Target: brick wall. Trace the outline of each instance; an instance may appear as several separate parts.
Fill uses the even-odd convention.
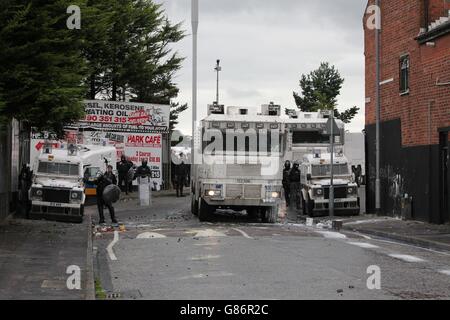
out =
[[[382,20],[381,45],[381,81],[393,78],[393,81],[381,86],[381,121],[400,119],[401,123],[402,146],[413,146],[435,144],[439,142],[438,128],[450,126],[450,86],[438,86],[437,82],[450,82],[450,33],[435,40],[435,47],[421,45],[414,39],[418,34],[423,21],[424,9],[422,0],[381,0]],[[366,81],[366,97],[371,99],[366,105],[366,126],[375,123],[375,37],[374,31],[368,30],[366,26],[367,15],[363,19],[365,31]],[[410,57],[410,93],[401,97],[399,87],[399,57],[407,53]],[[434,13],[441,15],[447,9],[450,4],[448,0],[430,0],[431,17]],[[374,0],[369,0],[369,5],[374,3]]]
[[[448,14],[448,10],[450,10],[450,0],[429,0],[429,16],[430,22],[438,19],[443,16],[447,16]]]

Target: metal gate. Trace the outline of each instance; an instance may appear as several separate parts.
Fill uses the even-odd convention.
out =
[[[439,138],[439,191],[440,213],[440,219],[442,223],[450,222],[450,205],[449,201],[450,195],[450,173],[449,166],[450,168],[449,135],[450,127],[446,128],[440,129]]]

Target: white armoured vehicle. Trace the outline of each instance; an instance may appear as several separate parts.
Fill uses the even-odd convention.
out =
[[[112,165],[114,169],[116,165],[116,150],[114,147],[92,146],[78,146],[70,143],[66,149],[51,149],[51,147],[44,147],[43,153],[37,158],[33,167],[34,176],[33,183],[29,192],[29,197],[31,201],[31,218],[41,218],[66,221],[81,222],[83,218],[84,206],[86,197],[84,191],[85,191],[84,182],[87,177],[99,171],[105,171],[108,164]]]
[[[327,127],[327,123],[331,115],[330,111],[311,112],[304,112],[296,111],[289,114],[289,119],[284,120],[288,130],[287,135],[286,160],[295,161],[302,161],[304,156],[319,150],[324,153],[330,152],[330,136],[325,133]],[[339,120],[335,120],[340,133],[335,138],[335,148],[342,148],[344,144],[344,131],[345,127],[343,122]]]
[[[217,209],[231,209],[237,211],[246,210],[250,216],[260,216],[264,222],[275,223],[277,219],[279,206],[281,200],[282,176],[282,164],[285,147],[285,126],[280,118],[280,106],[272,104],[262,106],[262,112],[258,112],[257,108],[229,107],[225,115],[224,105],[209,105],[209,115],[203,120],[195,138],[195,164],[192,171],[192,212],[198,215],[201,221],[208,220],[209,216]]]
[[[328,215],[329,209],[331,177],[331,153],[314,153],[305,155],[300,166],[301,174],[301,197],[303,212],[304,215],[315,216]],[[336,215],[358,215],[359,211],[358,186],[353,180],[349,167],[348,159],[340,152],[334,154],[333,166],[334,176],[333,182],[334,190],[334,208]]]

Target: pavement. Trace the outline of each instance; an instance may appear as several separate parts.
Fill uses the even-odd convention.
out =
[[[244,299],[338,299],[450,299],[450,253],[436,251],[347,230],[339,232],[315,226],[310,227],[292,220],[293,215],[283,207],[277,224],[265,224],[239,213],[218,212],[211,222],[199,222],[197,217],[190,215],[190,197],[176,198],[174,192],[156,193],[152,207],[139,207],[135,198],[124,200],[116,205],[118,219],[124,224],[125,230],[121,232],[94,234],[95,276],[106,299],[185,299],[189,300]],[[368,284],[371,270],[380,270],[380,289],[369,288]]]
[[[91,220],[90,215],[86,215],[82,224],[63,223],[38,220],[29,220],[18,218],[10,218],[0,224],[0,300],[17,300],[70,300],[95,299],[92,253]],[[71,290],[67,284],[68,280],[73,285]]]
[[[217,212],[212,222],[203,223],[190,213],[190,196],[187,188],[185,197],[176,198],[174,191],[153,192],[153,205],[141,208],[136,192],[122,198],[115,206],[117,217],[125,230],[110,232],[92,232],[92,224],[98,220],[96,206],[86,207],[84,223],[80,224],[63,223],[12,218],[0,224],[0,299],[197,299],[201,300],[228,299],[450,299],[450,225],[437,226],[420,222],[368,215],[347,218],[341,217],[343,228],[337,231],[331,229],[331,218],[314,219],[315,225],[306,226],[306,217],[297,217],[297,213],[282,206],[278,222],[274,224],[264,224],[241,213]],[[69,266],[79,266],[81,274],[81,288],[70,290],[66,284],[70,276],[67,272]],[[382,287],[374,290],[367,287],[369,268],[379,267]]]
[[[450,224],[440,225],[433,224],[417,221],[408,221],[397,218],[377,216],[378,215],[362,215],[354,217],[338,217],[334,218],[326,217],[313,219],[315,224],[321,223],[325,225],[330,224],[332,220],[341,220],[343,225],[342,230],[357,232],[362,234],[384,238],[393,240],[430,249],[445,251],[450,252]],[[301,220],[305,221],[307,217],[302,217]]]

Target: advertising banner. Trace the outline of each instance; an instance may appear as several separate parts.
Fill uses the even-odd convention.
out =
[[[126,157],[131,161],[138,166],[142,164],[142,160],[146,159],[151,170],[151,177],[152,183],[161,186],[162,182],[162,134],[126,134],[125,147],[124,149]]]
[[[104,145],[106,144],[110,146],[115,146],[117,153],[117,159],[119,159],[124,153],[126,134],[122,133],[107,132],[97,131],[85,131],[83,134],[83,141],[78,143],[83,143],[89,145]]]
[[[115,132],[150,133],[164,133],[169,132],[170,110],[170,105],[165,105],[141,103],[121,102],[94,100],[85,100],[85,118],[75,125],[80,128],[91,128],[104,131]]]

